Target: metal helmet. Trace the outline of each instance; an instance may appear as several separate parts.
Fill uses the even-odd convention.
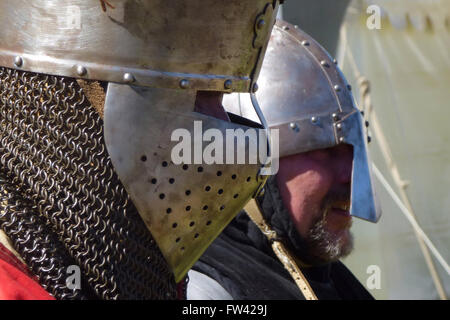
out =
[[[22,73],[14,77],[24,79],[34,79],[40,75],[51,75],[106,83],[106,94],[100,104],[104,114],[104,135],[109,156],[116,172],[174,274],[178,283],[206,248],[266,180],[259,174],[260,164],[236,165],[219,164],[209,165],[174,164],[171,160],[171,150],[177,142],[171,140],[171,134],[175,129],[184,128],[193,133],[195,120],[202,121],[203,129],[216,128],[223,132],[228,128],[248,129],[250,125],[224,121],[193,111],[198,91],[251,92],[256,81],[279,5],[279,0],[234,0],[224,1],[132,0],[98,1],[72,0],[50,1],[5,0],[0,2],[0,66]],[[66,91],[55,89],[43,79],[36,83],[31,95],[23,97],[30,105],[42,102],[34,94],[50,88],[49,96],[59,104],[79,96],[73,89]],[[64,96],[54,98],[55,92]],[[76,116],[77,112],[72,110],[71,115]]]
[[[258,89],[256,96],[268,125],[272,129],[279,129],[279,155],[282,157],[313,150],[332,147],[342,143],[352,144],[354,157],[353,164],[350,214],[369,221],[376,222],[379,218],[380,212],[375,201],[366,143],[367,138],[364,130],[363,117],[354,102],[350,87],[337,65],[337,61],[331,57],[316,41],[297,27],[278,19],[272,31],[268,47],[258,81]],[[231,94],[224,97],[223,104],[227,110],[255,121],[259,120],[251,107],[250,99],[245,94]]]

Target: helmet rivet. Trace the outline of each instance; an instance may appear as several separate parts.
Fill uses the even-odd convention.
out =
[[[328,68],[329,66],[330,68],[330,66],[327,61],[323,60],[321,61],[321,65]]]
[[[257,83],[254,83],[253,85],[252,92],[256,92],[259,88]]]
[[[311,122],[314,124],[316,124],[318,121],[317,117],[313,116],[312,118],[311,116]]]
[[[344,137],[340,137],[339,140],[340,143],[344,143],[345,142],[345,138]]]
[[[189,80],[186,79],[182,79],[179,84],[182,89],[187,89],[189,86],[190,85]]]
[[[229,80],[229,79],[225,81],[224,84],[224,88],[227,89],[231,89],[232,87],[232,80]]]
[[[290,128],[296,132],[299,132],[299,128],[297,123],[296,123],[293,122],[289,124]]]
[[[337,113],[333,113],[332,116],[333,120],[335,121],[339,120],[339,117]]]
[[[341,89],[339,85],[335,85],[334,87],[335,91],[339,92]]]
[[[287,31],[288,29],[289,31],[289,27],[287,26],[283,26],[283,28],[282,26],[283,30]]]
[[[369,127],[369,121],[365,121],[365,126],[368,127]]]
[[[350,92],[352,89],[351,85],[347,85],[347,88]]]
[[[126,83],[133,83],[135,80],[134,76],[130,73],[125,73],[123,76],[123,81]]]
[[[309,46],[310,43],[306,40],[303,40],[302,43],[303,46]]]
[[[23,64],[23,58],[19,56],[16,56],[14,60],[14,63],[16,67],[21,67]]]
[[[83,76],[86,75],[87,71],[87,70],[84,66],[78,65],[76,71],[79,76]]]
[[[299,26],[298,25],[294,25],[295,30],[296,29],[299,29]]]
[[[340,123],[339,122],[336,126],[337,129],[340,130],[342,129],[342,124]]]
[[[367,140],[369,144],[371,141],[371,137],[369,136],[367,136]]]
[[[264,19],[260,19],[257,23],[257,29],[262,29],[265,25],[265,21]]]
[[[337,59],[333,59],[333,63],[337,65],[338,63]]]

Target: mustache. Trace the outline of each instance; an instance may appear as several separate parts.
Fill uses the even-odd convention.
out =
[[[351,196],[351,192],[350,187],[346,187],[344,188],[334,189],[329,191],[325,196],[322,201],[320,208],[323,213],[323,216],[325,216],[327,211],[332,207],[333,207],[333,204],[345,202],[349,202],[350,203]]]

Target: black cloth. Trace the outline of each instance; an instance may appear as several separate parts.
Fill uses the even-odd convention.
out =
[[[205,252],[198,262],[192,268],[214,279],[236,300],[264,300],[268,299],[279,300],[290,299],[288,300],[305,299],[290,275],[272,251],[270,243],[254,223],[250,221],[245,212],[241,212],[225,229],[222,233]],[[345,300],[374,299],[370,294],[341,262],[337,261],[325,265],[303,268],[302,271],[319,299]],[[259,200],[266,220],[277,233],[285,245],[303,261],[304,246],[282,202],[274,177],[272,177],[266,185],[266,194]]]

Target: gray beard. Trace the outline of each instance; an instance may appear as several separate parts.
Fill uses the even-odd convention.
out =
[[[351,232],[348,241],[343,242],[342,238],[338,237],[326,230],[325,219],[319,219],[310,230],[306,239],[304,239],[308,249],[307,251],[311,261],[315,264],[324,264],[336,261],[349,255],[353,249],[353,236]]]

